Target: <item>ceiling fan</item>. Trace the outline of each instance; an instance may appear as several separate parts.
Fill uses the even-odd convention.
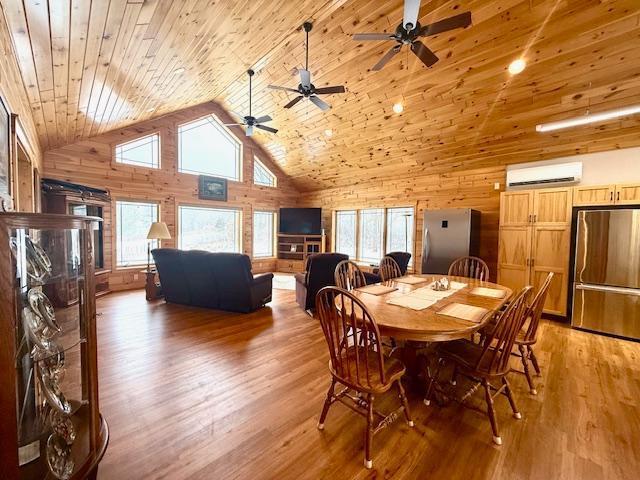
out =
[[[252,77],[255,73],[251,68],[247,72],[249,76],[249,115],[243,116],[235,112],[231,112],[238,118],[242,119],[242,123],[228,123],[223,125],[228,126],[239,126],[243,125],[246,126],[246,136],[252,136],[254,131],[254,127],[263,130],[273,133],[277,133],[277,129],[266,126],[261,124],[271,121],[273,119],[268,115],[262,116],[257,118],[252,116]]]
[[[471,12],[462,13],[422,27],[418,21],[420,6],[420,0],[405,0],[404,7],[403,21],[396,29],[395,34],[381,33],[368,33],[354,34],[352,38],[358,41],[369,41],[392,40],[398,42],[373,66],[372,70],[379,71],[400,51],[403,45],[409,45],[412,52],[428,67],[433,65],[440,59],[417,38],[435,35],[458,28],[465,28],[471,24]]]
[[[316,95],[340,93],[346,92],[344,86],[334,86],[317,88],[311,82],[311,74],[308,68],[309,46],[309,33],[312,28],[311,22],[306,22],[302,25],[306,33],[306,52],[305,69],[299,69],[300,79],[300,83],[296,89],[292,88],[272,85],[267,86],[272,89],[281,90],[297,93],[298,96],[285,105],[284,108],[291,108],[304,98],[308,99],[319,108],[324,111],[328,110],[331,106]]]

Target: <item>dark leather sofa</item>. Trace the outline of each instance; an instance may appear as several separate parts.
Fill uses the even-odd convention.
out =
[[[159,275],[162,291],[167,302],[245,313],[261,308],[272,299],[272,272],[254,277],[251,271],[251,261],[247,255],[232,253],[216,253],[194,250],[186,251],[169,248],[162,248],[151,251]]]
[[[335,285],[334,275],[336,267],[340,261],[348,260],[348,255],[337,253],[321,253],[308,256],[305,267],[305,272],[296,274],[296,301],[304,310],[315,309],[315,298],[318,291],[325,286]]]

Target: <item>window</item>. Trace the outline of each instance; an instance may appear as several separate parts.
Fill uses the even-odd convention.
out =
[[[414,209],[409,206],[404,208],[391,208],[387,210],[387,233],[385,253],[397,251],[412,252],[413,246],[414,218]]]
[[[138,265],[144,265],[147,261],[147,249],[148,245],[147,234],[152,223],[158,221],[158,207],[157,203],[140,202],[116,201],[116,241],[117,265],[122,267]],[[151,242],[151,249],[156,248],[158,244],[157,239]]]
[[[179,171],[185,173],[210,175],[240,181],[241,161],[241,143],[227,131],[211,114],[205,117],[178,127],[178,157]]]
[[[122,144],[116,145],[115,152],[116,162],[121,163],[152,168],[159,168],[159,143],[160,139],[159,134],[153,134],[128,142]]]
[[[356,258],[356,217],[357,213],[354,209],[350,211],[336,211],[336,225],[335,248],[336,252],[348,255],[351,258]]]
[[[187,250],[195,249],[216,252],[230,252],[241,253],[242,248],[240,228],[241,224],[241,211],[233,209],[224,209],[188,206],[179,206],[179,248]]]
[[[276,182],[277,182],[276,176],[261,162],[258,158],[254,157],[254,184],[264,186],[273,187],[277,186]]]
[[[395,208],[375,208],[359,210],[350,210],[336,211],[334,219],[335,243],[335,251],[347,255],[355,261],[377,264],[384,254],[394,251],[405,251],[412,253],[414,248],[415,214],[413,207],[399,207]]]
[[[253,257],[273,257],[274,255],[275,212],[259,211],[255,211],[253,215]]]
[[[384,209],[369,209],[360,211],[359,247],[358,254],[358,259],[362,261],[373,262],[377,262],[383,257],[383,240],[384,216],[385,212]]]

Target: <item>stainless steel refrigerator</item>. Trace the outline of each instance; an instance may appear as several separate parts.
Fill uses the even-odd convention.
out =
[[[622,208],[624,209],[579,210],[577,214],[573,293],[572,325],[576,327],[638,339],[640,338],[640,208]]]
[[[439,210],[425,211],[424,216],[422,242],[423,247],[422,258],[422,273],[432,273],[447,274],[450,264],[456,259],[463,256],[478,256],[480,239],[480,212],[472,209],[445,209]]]

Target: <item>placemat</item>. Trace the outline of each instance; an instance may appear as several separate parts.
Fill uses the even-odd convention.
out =
[[[357,291],[374,295],[381,295],[397,290],[396,287],[387,286],[383,285],[369,285],[367,286],[358,288]]]
[[[435,300],[439,300],[448,297],[456,292],[452,290],[442,291],[438,291],[434,290],[430,287],[423,287],[413,291],[409,294],[418,298],[428,299]]]
[[[426,278],[413,276],[409,275],[411,276],[406,276],[400,277],[393,279],[395,282],[412,285],[426,282],[429,280]]]
[[[450,284],[450,288],[454,290],[459,290],[468,286],[468,284],[459,282],[451,281]]]
[[[438,311],[437,314],[441,315],[445,315],[477,323],[479,323],[488,311],[487,309],[479,307],[458,303],[451,303]]]
[[[483,287],[476,287],[470,291],[471,294],[481,296],[499,299],[504,297],[507,293],[503,290]]]
[[[420,298],[410,295],[403,295],[387,300],[387,304],[394,305],[415,310],[423,310],[431,306],[436,303],[436,300],[429,300]]]

